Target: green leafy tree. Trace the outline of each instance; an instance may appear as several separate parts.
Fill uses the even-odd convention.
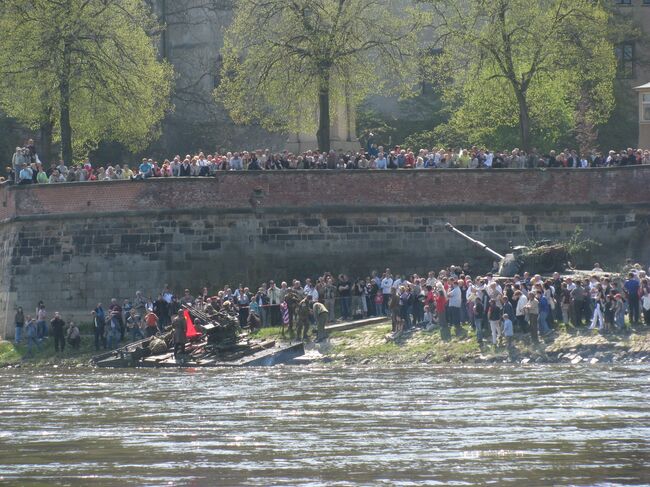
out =
[[[169,108],[173,73],[169,65],[158,60],[153,35],[158,27],[148,8],[142,0],[4,0],[0,5],[0,31],[4,33],[0,53],[0,109],[33,128],[48,125],[60,140],[62,156],[66,163],[71,163],[75,152],[82,155],[102,140],[120,141],[132,150],[141,149],[156,133],[159,123]]]
[[[338,106],[354,107],[370,93],[406,92],[420,80],[412,75],[418,44],[418,35],[428,21],[424,11],[387,0],[236,0],[234,20],[226,32],[223,52],[222,79],[216,93],[236,123],[260,123],[266,128],[277,131],[296,131],[317,128],[319,150],[329,150],[330,133],[330,119]]]
[[[438,39],[443,50],[436,63],[436,71],[444,81],[444,98],[450,108],[449,128],[440,131],[465,134],[469,143],[486,143],[511,142],[516,129],[521,147],[529,151],[534,141],[543,145],[556,142],[578,127],[583,140],[589,140],[584,131],[606,121],[613,107],[613,85],[616,69],[613,46],[607,39],[609,13],[599,1],[586,0],[429,0],[436,12]]]

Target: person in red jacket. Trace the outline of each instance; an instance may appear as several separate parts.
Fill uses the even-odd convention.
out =
[[[446,327],[447,325],[446,313],[447,309],[447,299],[444,292],[441,289],[435,299],[435,303],[436,311],[438,318],[438,324],[442,327]]]

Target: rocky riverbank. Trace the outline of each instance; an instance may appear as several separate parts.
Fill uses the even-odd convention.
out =
[[[504,347],[499,347],[495,350],[485,342],[480,347],[473,332],[463,329],[457,336],[453,329],[446,333],[436,330],[432,331],[414,330],[394,338],[390,334],[390,324],[381,324],[334,334],[327,343],[319,347],[324,361],[348,364],[405,364],[420,363],[443,364],[510,363],[530,364],[541,363],[555,363],[588,364],[628,362],[637,363],[650,363],[650,328],[642,327],[626,332],[604,335],[592,330],[565,330],[553,332],[537,344],[533,344],[527,335],[517,335],[511,353]]]
[[[596,331],[582,329],[578,331],[572,329],[556,331],[546,337],[538,344],[533,344],[527,335],[522,334],[515,337],[514,347],[510,352],[502,345],[495,350],[486,342],[480,347],[473,332],[462,328],[457,335],[453,328],[445,332],[438,329],[433,331],[413,330],[392,338],[389,323],[381,323],[350,330],[332,333],[327,341],[319,344],[308,343],[308,362],[330,363],[335,365],[445,364],[515,363],[520,364],[566,363],[573,364],[650,363],[650,327],[641,327],[625,332],[603,335]],[[17,347],[9,342],[0,342],[0,367],[22,367],[53,368],[90,367],[90,360],[94,352],[88,338],[84,340],[79,351],[67,349],[64,353],[55,353],[49,340],[32,358],[25,358],[26,350],[21,346]],[[273,338],[281,342],[280,329],[267,328],[256,334],[256,338]]]

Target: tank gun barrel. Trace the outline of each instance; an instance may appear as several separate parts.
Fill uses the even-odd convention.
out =
[[[489,247],[484,243],[472,238],[466,234],[456,228],[450,223],[446,223],[445,227],[448,231],[457,235],[469,242],[476,247],[488,253],[496,259],[503,260],[504,256],[498,253]]]

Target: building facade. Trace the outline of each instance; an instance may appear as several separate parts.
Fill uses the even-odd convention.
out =
[[[638,32],[634,33],[628,38],[619,43],[616,47],[616,54],[619,65],[618,76],[624,90],[628,87],[635,104],[638,96],[638,148],[650,149],[650,0],[612,0],[619,15],[631,19],[637,26]]]
[[[219,82],[220,52],[223,45],[224,30],[232,20],[232,0],[148,0],[165,28],[161,36],[160,45],[161,54],[172,63],[176,71],[175,112],[169,116],[165,124],[162,149],[187,152],[198,148],[212,151],[223,147],[239,147],[256,148],[260,147],[285,148],[295,152],[316,148],[316,133],[290,133],[288,138],[267,132],[258,126],[236,126],[225,111],[214,100],[213,93]],[[619,65],[619,81],[617,89],[623,93],[630,105],[634,104],[633,89],[650,81],[650,0],[610,0],[618,15],[635,21],[639,31],[616,45],[616,54]],[[337,113],[333,121],[331,148],[349,150],[359,146],[356,136],[354,107],[337,107]],[[624,108],[623,116],[628,118],[630,127],[636,127],[636,110]]]
[[[635,88],[638,94],[639,108],[639,140],[638,147],[641,149],[650,149],[650,82]]]

